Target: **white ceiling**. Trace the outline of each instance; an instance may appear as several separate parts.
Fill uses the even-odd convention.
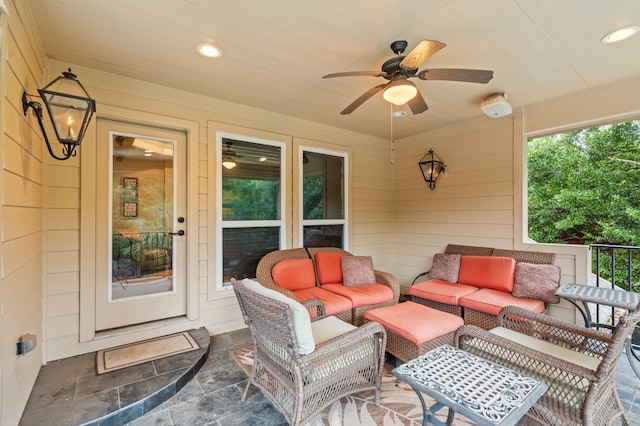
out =
[[[167,86],[385,138],[390,134],[390,106],[379,93],[349,115],[342,116],[339,112],[369,88],[387,81],[379,77],[320,78],[327,73],[358,70],[379,71],[382,63],[394,55],[388,45],[401,38],[410,42],[406,54],[422,39],[439,40],[449,45],[423,64],[423,68],[470,68],[494,70],[494,79],[487,84],[413,80],[420,89],[430,109],[414,117],[411,113],[393,122],[396,139],[482,115],[478,105],[487,95],[506,91],[514,108],[568,93],[640,75],[640,35],[614,45],[603,45],[599,40],[611,30],[631,24],[640,25],[640,2],[636,0],[325,0],[321,1],[279,0],[30,0],[46,54],[54,59]],[[221,59],[207,59],[196,54],[195,45],[214,41],[224,52]]]

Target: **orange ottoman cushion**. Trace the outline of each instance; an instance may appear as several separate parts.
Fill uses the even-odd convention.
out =
[[[409,301],[394,305],[367,311],[364,315],[365,319],[378,322],[385,328],[401,336],[405,339],[419,346],[428,341],[454,331],[464,324],[463,319],[455,315],[434,309]]]
[[[460,298],[459,304],[464,307],[489,314],[493,315],[497,315],[504,306],[518,306],[539,313],[544,313],[546,309],[544,302],[540,300],[517,298],[508,293],[490,289],[481,289],[471,294]]]
[[[424,299],[451,305],[458,305],[461,297],[472,293],[478,290],[478,288],[473,286],[461,284],[457,284],[435,279],[431,279],[431,280],[420,282],[410,286],[408,289],[408,294],[414,296]]]

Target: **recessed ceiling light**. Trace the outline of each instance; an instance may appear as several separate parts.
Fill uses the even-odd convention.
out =
[[[640,32],[640,26],[634,26],[628,26],[611,32],[605,35],[601,40],[602,43],[607,44],[618,42],[626,39],[631,37],[639,32]]]
[[[206,43],[202,43],[197,46],[196,49],[200,54],[206,57],[214,58],[218,58],[222,56],[222,52],[221,49],[216,46],[212,44]]]

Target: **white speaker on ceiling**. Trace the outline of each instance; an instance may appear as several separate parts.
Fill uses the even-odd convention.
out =
[[[480,105],[481,110],[490,118],[498,118],[506,116],[511,115],[512,111],[512,107],[507,100],[507,95],[504,93],[498,93],[493,95],[488,96]]]

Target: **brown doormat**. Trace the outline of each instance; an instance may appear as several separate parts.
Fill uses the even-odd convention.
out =
[[[135,365],[199,349],[199,345],[188,332],[183,332],[176,334],[170,335],[135,343],[98,351],[96,355],[96,363],[97,373],[101,374],[110,372]]]

